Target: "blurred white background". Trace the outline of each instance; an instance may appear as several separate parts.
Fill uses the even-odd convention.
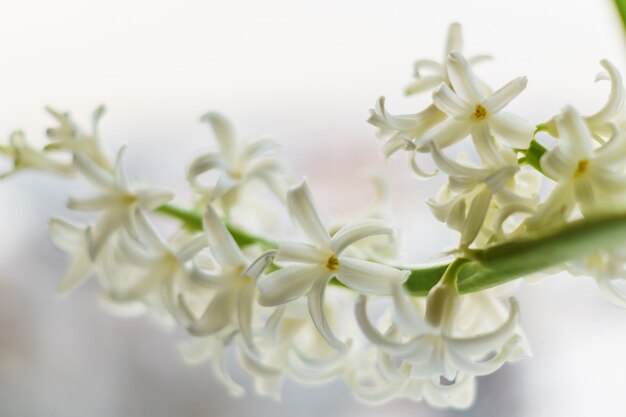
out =
[[[626,37],[611,0],[503,0],[277,1],[61,1],[23,0],[0,2],[0,133],[5,138],[13,129],[24,129],[32,142],[41,143],[52,119],[41,110],[46,104],[69,111],[87,126],[91,111],[102,102],[108,107],[101,132],[111,150],[128,143],[127,161],[131,175],[176,188],[185,197],[184,170],[192,155],[211,144],[208,129],[197,121],[205,111],[218,110],[230,117],[247,138],[271,134],[284,143],[284,152],[295,176],[307,175],[320,203],[327,211],[356,212],[372,199],[365,172],[384,169],[389,177],[408,259],[424,261],[451,243],[449,233],[429,215],[423,200],[434,193],[437,184],[420,182],[411,177],[402,158],[384,165],[373,128],[364,122],[378,95],[386,95],[391,112],[416,111],[428,97],[403,98],[402,90],[410,80],[414,59],[442,57],[447,25],[456,20],[463,24],[467,54],[491,53],[496,61],[480,66],[479,73],[496,87],[518,75],[528,75],[529,88],[511,107],[534,123],[544,121],[568,102],[589,113],[604,101],[608,86],[593,84],[599,60],[606,57],[626,70]],[[300,415],[305,416],[454,415],[458,412],[436,411],[403,400],[372,409],[356,403],[341,383],[312,388],[286,384],[281,404],[253,396],[234,400],[214,381],[207,366],[190,369],[176,357],[175,344],[182,334],[167,334],[144,319],[122,320],[99,309],[95,285],[85,286],[65,300],[53,292],[65,266],[65,258],[48,242],[46,222],[51,215],[63,215],[67,192],[81,186],[27,172],[0,183],[0,416],[187,416]],[[561,276],[520,290],[522,321],[534,350],[534,357],[480,380],[477,404],[466,415],[551,416],[626,415],[626,312],[612,307],[602,299],[591,280]]]

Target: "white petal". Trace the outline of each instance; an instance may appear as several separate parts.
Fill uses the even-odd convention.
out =
[[[509,298],[510,305],[508,319],[496,329],[491,332],[472,337],[463,338],[445,337],[444,338],[448,346],[464,356],[483,356],[494,350],[499,351],[504,343],[511,337],[516,330],[519,320],[519,308],[517,302],[514,298]]]
[[[299,265],[290,265],[257,279],[257,283],[260,293],[259,303],[264,306],[273,306],[285,304],[307,293],[313,284],[314,281],[328,274],[325,268],[318,265],[309,265],[305,266]]]
[[[192,335],[199,336],[204,336],[213,334],[223,329],[231,322],[233,314],[235,310],[236,296],[236,292],[229,289],[216,292],[213,298],[200,318],[188,326],[188,330]]]
[[[232,162],[235,157],[237,151],[236,147],[237,147],[236,139],[234,130],[230,122],[225,117],[218,113],[214,112],[209,112],[201,117],[201,121],[209,122],[213,130],[220,147],[221,152]]]
[[[484,121],[474,125],[471,131],[472,139],[477,152],[482,162],[488,166],[500,166],[505,164],[493,137],[490,132],[488,124]]]
[[[448,54],[452,52],[457,52],[461,53],[463,48],[463,41],[461,29],[461,25],[455,22],[450,25],[448,31],[446,42],[446,51]]]
[[[567,106],[561,116],[556,119],[559,135],[562,141],[560,144],[571,158],[577,160],[587,159],[591,155],[592,149],[592,137],[584,121],[573,107]]]
[[[142,210],[137,210],[135,218],[135,223],[141,239],[141,243],[143,243],[148,247],[157,250],[169,250],[168,242],[165,240],[156,227],[149,219]]]
[[[325,311],[325,292],[328,281],[328,277],[323,277],[316,280],[311,288],[307,298],[309,311],[313,322],[319,333],[326,341],[329,345],[337,350],[342,351],[346,350],[346,345],[335,336],[328,323]]]
[[[430,89],[435,87],[445,80],[441,75],[437,74],[437,75],[420,76],[409,85],[405,89],[405,94],[409,95],[423,92]]]
[[[518,149],[527,149],[533,138],[535,127],[520,117],[511,113],[501,111],[497,114],[491,115],[488,121],[489,126],[494,135],[496,136],[510,147]]]
[[[451,84],[457,94],[466,100],[473,104],[477,104],[483,101],[483,95],[478,83],[467,62],[463,56],[457,52],[451,52],[448,57],[448,62],[447,69]]]
[[[371,322],[367,314],[367,298],[363,294],[359,295],[355,304],[355,316],[358,324],[365,337],[373,344],[385,352],[395,355],[406,355],[414,351],[418,345],[415,341],[419,339],[411,339],[410,342],[404,343],[393,340],[382,334]]]
[[[578,164],[578,161],[570,159],[563,151],[561,147],[557,145],[545,153],[540,160],[540,164],[546,175],[555,180],[568,179],[572,177]]]
[[[403,289],[402,284],[397,283],[392,285],[392,297],[396,322],[397,322],[399,329],[404,333],[411,336],[419,334],[427,330],[427,324],[423,319],[423,315],[411,301]]]
[[[421,137],[417,145],[419,150],[425,149],[431,141],[436,143],[440,149],[450,146],[467,137],[473,124],[470,120],[458,120],[453,118],[449,118],[436,126]]]
[[[111,189],[115,187],[113,176],[106,172],[101,168],[91,159],[81,154],[74,154],[74,164],[85,177],[94,184],[102,188]]]
[[[622,107],[624,103],[624,88],[621,75],[615,66],[609,61],[605,59],[600,62],[607,72],[611,82],[611,89],[608,100],[600,110],[594,114],[586,118],[587,123],[591,126],[608,122],[611,119],[615,116]]]
[[[443,82],[434,92],[432,97],[434,103],[439,109],[447,114],[451,117],[466,118],[470,116],[474,108],[466,101],[458,96]]]
[[[481,376],[491,374],[501,367],[508,358],[517,350],[519,342],[519,336],[513,336],[510,340],[505,343],[493,358],[485,361],[475,361],[468,357],[463,355],[463,352],[459,352],[454,349],[452,349],[448,352],[450,359],[461,372],[470,374],[476,376]]]
[[[293,262],[317,264],[325,264],[329,256],[327,253],[312,245],[298,242],[278,242],[279,248],[276,260],[279,262]]]
[[[348,247],[362,239],[372,236],[387,235],[391,237],[393,235],[393,231],[384,221],[373,219],[347,225],[341,228],[331,239],[331,247],[334,253],[338,255]]]
[[[211,251],[218,263],[223,267],[233,267],[248,264],[245,258],[233,237],[228,231],[214,208],[210,205],[208,205],[203,217],[205,233],[206,233]]]
[[[604,297],[612,304],[620,308],[626,308],[626,295],[615,286],[610,279],[604,278],[596,278],[595,281],[597,284],[599,289]]]
[[[252,320],[254,297],[256,289],[254,285],[250,284],[246,285],[243,285],[239,291],[237,299],[237,314],[240,331],[244,342],[249,350],[256,353],[257,349],[253,341],[252,326]]]
[[[437,174],[439,170],[435,169],[429,173],[421,169],[417,162],[417,151],[413,150],[409,155],[409,165],[412,171],[416,174],[418,178],[423,179],[431,178]]]
[[[434,142],[430,142],[430,152],[435,163],[442,171],[451,176],[483,177],[487,171],[483,169],[473,167],[462,164],[446,156]]]
[[[98,196],[90,197],[78,198],[70,197],[68,200],[67,207],[72,210],[81,211],[98,211],[103,210],[113,205],[118,204],[118,200],[117,196],[109,194],[103,194]]]
[[[489,114],[492,115],[497,113],[502,109],[511,101],[519,95],[526,87],[528,82],[526,77],[520,77],[511,81],[494,93],[484,101],[484,105]]]
[[[330,243],[330,238],[328,233],[322,223],[316,210],[310,190],[306,181],[303,181],[299,186],[291,188],[288,192],[287,201],[290,214],[295,224],[315,243],[325,248],[329,247]]]
[[[209,188],[201,183],[198,178],[201,175],[213,169],[218,169],[223,171],[228,169],[228,165],[224,160],[222,155],[215,153],[206,153],[201,155],[200,155],[193,160],[187,171],[187,179],[192,186],[205,190]]]
[[[626,136],[624,136],[617,126],[610,122],[609,126],[611,130],[611,135],[608,141],[602,146],[594,151],[595,154],[594,161],[603,166],[615,165],[623,166],[626,162]]]
[[[147,187],[139,189],[135,193],[138,198],[138,206],[143,209],[151,211],[168,202],[174,197],[174,193],[169,189],[154,187]]]
[[[232,177],[229,173],[225,172],[218,177],[217,182],[215,186],[211,191],[211,195],[210,196],[212,201],[216,200],[222,197],[230,191],[241,184],[241,179],[236,178]]]
[[[491,202],[492,194],[489,188],[485,187],[482,191],[477,194],[472,200],[461,236],[460,245],[467,246],[472,243],[477,236],[484,222],[490,202]]]
[[[595,167],[588,172],[588,174],[592,179],[594,186],[610,194],[618,195],[626,190],[626,174],[614,172],[600,167]]]
[[[598,197],[598,191],[593,182],[586,176],[574,179],[573,184],[576,199],[580,204],[580,209],[584,217],[585,216],[591,216],[596,214],[596,210],[600,209],[602,202]]]
[[[123,189],[128,189],[130,185],[128,179],[123,163],[123,158],[126,150],[126,146],[122,146],[119,150],[116,158],[115,169],[115,180],[117,186]]]
[[[243,275],[249,277],[255,281],[271,264],[277,254],[277,250],[270,250],[262,254],[256,259],[252,263],[246,270]]]
[[[200,251],[208,246],[208,241],[206,235],[202,234],[193,237],[176,251],[175,255],[179,262],[184,263],[194,258]]]
[[[393,284],[402,283],[408,278],[409,272],[401,270],[385,265],[362,260],[340,257],[339,260],[339,267],[336,273],[337,279],[347,286],[359,292],[381,294],[391,294]]]

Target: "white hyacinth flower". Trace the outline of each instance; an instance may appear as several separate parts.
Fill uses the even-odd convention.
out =
[[[380,220],[371,220],[344,226],[331,237],[321,221],[313,202],[307,182],[288,190],[287,203],[292,220],[305,234],[312,243],[289,242],[280,242],[277,261],[290,263],[288,265],[259,279],[258,284],[261,295],[259,301],[261,305],[272,306],[281,305],[307,294],[309,311],[312,319],[321,334],[330,345],[340,350],[345,348],[344,344],[336,337],[330,328],[324,310],[324,298],[327,285],[331,278],[335,277],[347,287],[360,292],[383,294],[389,294],[393,283],[402,283],[407,279],[409,272],[400,270],[384,265],[353,258],[343,255],[344,250],[359,240],[375,235],[392,234],[391,230]]]
[[[626,281],[626,248],[618,248],[610,250],[594,252],[579,260],[574,261],[567,263],[567,268],[570,273],[577,276],[589,276],[593,278],[603,296],[612,304],[620,308],[626,308],[626,291],[624,285]]]
[[[165,239],[142,210],[138,210],[135,216],[136,240],[127,233],[121,235],[117,245],[119,256],[124,258],[135,267],[133,271],[128,270],[124,272],[125,278],[120,285],[112,286],[109,291],[112,300],[118,302],[140,301],[151,294],[158,294],[164,305],[169,311],[173,311],[175,297],[171,294],[176,284],[185,287],[190,285],[189,271],[186,265],[194,256],[208,244],[206,237],[202,234],[187,237],[183,240],[175,242],[170,242]]]
[[[215,290],[213,296],[198,319],[182,295],[178,298],[184,314],[187,328],[192,335],[199,336],[206,336],[219,332],[226,328],[232,328],[239,331],[249,350],[256,351],[252,330],[253,308],[257,294],[256,280],[272,261],[276,253],[272,251],[266,252],[250,264],[232,236],[213,207],[208,205],[204,214],[204,227],[209,246],[214,257],[220,267],[220,271],[208,271],[196,266],[192,272],[194,282]]]
[[[622,76],[615,66],[609,60],[605,59],[599,62],[606,72],[597,73],[596,81],[600,81],[609,80],[611,85],[609,94],[606,102],[598,111],[590,115],[582,116],[588,127],[593,137],[598,143],[603,144],[609,139],[613,132],[613,125],[616,125],[623,132],[626,128],[626,107],[624,104],[626,96]],[[561,116],[559,114],[540,126],[554,137],[559,137],[559,133],[557,125],[557,118]]]
[[[476,167],[456,161],[446,156],[433,141],[430,145],[430,152],[436,165],[444,172],[449,175],[449,182],[444,189],[451,191],[442,193],[435,200],[431,199],[427,202],[436,218],[461,233],[460,242],[460,247],[467,247],[476,239],[486,223],[486,219],[504,211],[510,212],[533,211],[538,202],[538,197],[537,193],[528,196],[518,191],[516,176],[520,171],[514,152],[506,149],[501,149],[496,156],[491,157],[495,165],[483,167]],[[501,220],[492,226],[495,230],[499,230],[506,217],[501,216]]]
[[[72,174],[74,170],[71,164],[55,160],[43,151],[34,148],[26,141],[24,133],[20,131],[16,131],[11,134],[8,145],[0,145],[0,154],[4,154],[13,160],[13,168],[7,172],[0,175],[0,179],[5,178],[17,172],[24,170],[35,170],[65,175]]]
[[[516,78],[492,94],[486,95],[482,90],[468,63],[460,53],[452,52],[449,57],[447,67],[452,89],[446,84],[442,84],[433,94],[434,105],[441,111],[447,114],[449,118],[442,122],[418,139],[417,144],[418,149],[425,151],[431,141],[436,143],[439,148],[444,148],[457,142],[471,134],[474,144],[481,159],[487,164],[491,163],[491,157],[497,153],[496,145],[492,139],[491,134],[509,147],[524,149],[528,147],[535,131],[535,127],[516,115],[501,110],[525,89],[527,82],[525,77]]]
[[[166,189],[150,187],[135,187],[128,180],[123,164],[124,147],[118,153],[114,173],[112,174],[104,170],[88,157],[81,154],[74,155],[74,164],[80,173],[90,182],[99,189],[99,193],[91,197],[69,199],[68,207],[73,210],[81,211],[100,212],[100,216],[94,225],[88,229],[90,244],[90,255],[92,259],[96,258],[100,250],[112,232],[123,226],[131,235],[136,236],[135,218],[137,211],[141,209],[151,211],[166,203],[173,198],[173,193]]]
[[[363,333],[378,349],[399,361],[400,367],[405,366],[410,367],[409,375],[413,378],[420,379],[444,378],[449,381],[454,381],[462,375],[480,376],[493,373],[507,361],[517,360],[528,353],[525,340],[518,328],[519,315],[517,302],[511,297],[508,314],[504,318],[500,311],[502,307],[498,300],[491,299],[484,294],[478,295],[471,294],[460,296],[452,284],[444,282],[437,285],[429,292],[425,312],[420,311],[404,293],[400,286],[396,286],[394,293],[394,306],[398,321],[385,333],[380,332],[370,321],[367,313],[365,296],[361,295],[357,301],[355,309],[357,320]],[[395,336],[395,325],[400,333],[400,337]]]
[[[626,164],[626,138],[613,124],[613,132],[608,141],[602,146],[595,146],[595,141],[584,120],[573,107],[567,107],[555,121],[560,137],[558,143],[543,155],[540,162],[544,173],[558,183],[548,198],[539,208],[535,216],[530,220],[530,224],[538,227],[555,221],[562,222],[566,221],[577,205],[584,216],[596,214],[600,211],[624,207],[624,198],[620,195],[626,188],[626,175],[624,171]]]
[[[92,116],[92,122],[91,133],[85,132],[76,125],[71,119],[69,113],[63,113],[49,107],[45,109],[61,124],[57,127],[47,129],[46,133],[52,143],[46,146],[44,150],[70,152],[74,154],[78,153],[86,155],[104,170],[108,170],[112,169],[110,160],[105,154],[101,145],[98,126],[101,119],[105,112],[105,107],[102,105],[95,109]]]
[[[369,350],[354,360],[355,364],[347,374],[346,380],[354,395],[360,400],[368,404],[376,405],[383,404],[395,399],[406,398],[418,402],[425,402],[431,406],[439,408],[448,408],[465,409],[471,406],[475,400],[476,390],[476,378],[466,374],[461,374],[453,381],[447,381],[444,385],[439,378],[416,378],[411,375],[411,366],[407,363],[398,364],[391,355],[380,351]],[[397,332],[390,331],[385,334],[389,337],[397,337]]]
[[[78,225],[59,218],[52,218],[50,221],[50,236],[55,246],[71,256],[71,262],[63,278],[58,286],[58,291],[63,294],[69,293],[84,281],[92,271],[92,262],[89,253],[89,247],[87,233],[87,226]]]
[[[408,86],[405,90],[406,94],[413,94],[422,92],[438,86],[443,82],[450,85],[450,81],[448,77],[448,72],[446,66],[448,57],[451,52],[457,52],[462,53],[463,45],[461,26],[459,23],[454,23],[449,26],[443,63],[427,59],[418,60],[414,65],[414,73],[415,81]],[[491,59],[489,55],[478,55],[468,59],[469,64],[472,65]],[[489,88],[484,83],[480,82],[484,92],[488,92]]]
[[[233,126],[225,117],[217,113],[211,112],[203,116],[201,120],[209,123],[212,128],[219,145],[219,152],[209,152],[200,155],[193,160],[187,172],[187,178],[194,189],[202,195],[208,198],[210,202],[221,201],[223,207],[226,211],[238,200],[241,189],[247,184],[253,181],[259,181],[263,183],[281,199],[284,194],[281,182],[281,176],[282,168],[276,156],[277,145],[274,141],[266,139],[247,144],[236,136]],[[200,178],[203,174],[217,171],[219,175],[217,181],[214,185],[206,185]]]

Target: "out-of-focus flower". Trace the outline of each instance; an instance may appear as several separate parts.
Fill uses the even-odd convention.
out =
[[[455,52],[462,53],[463,45],[461,26],[459,23],[454,23],[449,26],[444,58],[442,63],[427,59],[421,59],[414,63],[414,75],[415,81],[408,86],[405,90],[406,94],[413,94],[427,91],[443,83],[450,85],[447,68],[447,61],[450,53]],[[476,64],[492,58],[487,55],[478,55],[467,59],[470,65]],[[479,81],[482,88],[487,94],[490,90],[487,85]]]
[[[80,198],[69,198],[68,207],[72,210],[101,212],[98,221],[87,230],[89,238],[89,252],[92,259],[96,258],[100,250],[111,233],[123,225],[128,233],[136,237],[135,218],[137,211],[141,209],[150,211],[164,204],[173,198],[173,193],[166,189],[150,187],[135,187],[128,180],[123,164],[124,147],[118,153],[114,173],[110,173],[104,170],[89,158],[81,154],[74,155],[74,164],[83,176],[99,189],[99,193],[92,197]]]
[[[65,175],[71,174],[75,171],[70,163],[65,163],[52,158],[46,153],[40,150],[34,148],[26,141],[24,133],[20,131],[16,131],[11,134],[8,145],[0,145],[0,154],[4,154],[13,160],[13,168],[7,172],[0,175],[0,180],[20,171],[29,169]]]
[[[244,186],[254,181],[259,181],[263,183],[282,200],[284,195],[284,191],[281,165],[276,156],[277,145],[274,141],[266,139],[247,144],[242,139],[238,140],[233,127],[227,119],[218,113],[211,112],[203,116],[202,120],[208,122],[213,130],[219,146],[219,151],[201,154],[192,161],[187,173],[188,180],[195,190],[212,202],[220,201],[225,211],[229,210],[237,201]],[[218,179],[214,185],[204,184],[200,178],[204,174],[214,171],[218,172]]]
[[[259,279],[258,286],[261,293],[260,304],[270,306],[281,305],[307,294],[310,314],[317,328],[330,345],[342,350],[345,346],[331,331],[324,312],[324,299],[326,287],[331,278],[335,277],[346,286],[360,292],[383,294],[390,294],[392,283],[404,282],[408,276],[408,271],[403,271],[384,265],[343,256],[342,252],[357,241],[373,235],[392,234],[391,230],[380,220],[371,220],[344,226],[331,238],[319,217],[306,182],[290,190],[287,199],[289,211],[293,221],[305,234],[312,243],[288,242],[280,242],[277,261],[290,264]]]
[[[43,149],[49,151],[62,151],[85,155],[95,162],[98,166],[105,170],[111,170],[112,168],[110,159],[105,154],[101,145],[98,127],[99,121],[105,112],[106,108],[102,105],[93,111],[91,133],[85,132],[76,125],[71,119],[69,113],[63,113],[49,107],[45,108],[58,122],[60,126],[53,128],[48,128],[47,133],[48,137],[52,142]]]

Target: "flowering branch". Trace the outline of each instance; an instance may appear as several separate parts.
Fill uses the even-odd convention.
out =
[[[69,198],[69,209],[94,213],[94,220],[84,225],[53,217],[49,224],[52,241],[72,259],[58,290],[69,292],[95,274],[110,306],[138,309],[186,329],[191,339],[181,345],[181,354],[190,364],[211,360],[215,375],[234,396],[244,391],[230,376],[226,360],[229,348],[235,350],[240,364],[254,380],[256,392],[278,398],[284,378],[317,384],[340,377],[360,400],[375,404],[404,396],[439,407],[469,408],[475,397],[476,378],[531,354],[520,324],[519,307],[506,283],[548,270],[564,270],[594,278],[601,293],[614,305],[626,308],[626,295],[614,281],[626,279],[626,96],[620,72],[607,59],[600,62],[603,70],[596,79],[611,83],[606,104],[592,115],[582,115],[571,105],[538,126],[505,109],[525,89],[528,79],[519,76],[495,90],[474,74],[472,67],[489,59],[484,55],[465,57],[459,24],[450,27],[443,61],[421,60],[415,63],[415,79],[406,90],[408,95],[431,91],[432,104],[414,114],[392,115],[382,96],[370,112],[369,122],[376,127],[385,159],[404,151],[414,174],[425,179],[444,174],[448,180],[438,194],[426,201],[435,218],[457,233],[459,239],[442,264],[402,267],[385,186],[380,178],[374,180],[378,198],[365,216],[331,224],[324,222],[307,182],[288,178],[277,155],[278,146],[273,140],[243,141],[225,117],[212,111],[202,117],[216,136],[217,149],[197,155],[188,165],[187,178],[198,212],[173,205],[174,192],[129,180],[124,167],[124,147],[113,160],[103,151],[97,127],[105,108],[95,110],[90,131],[79,128],[68,114],[48,109],[59,125],[46,131],[51,142],[40,150],[30,145],[22,132],[15,132],[0,153],[12,159],[14,166],[3,178],[28,168],[61,175],[80,175],[93,186],[93,195]],[[154,214],[175,219],[180,227],[172,237],[165,236],[151,218]],[[373,300],[385,311],[373,321],[367,304]],[[298,233],[283,231],[284,217],[290,218]],[[539,191],[544,177],[551,188],[545,197]],[[536,139],[540,131],[546,135],[546,147]],[[421,163],[434,164],[435,169],[424,169]]]

